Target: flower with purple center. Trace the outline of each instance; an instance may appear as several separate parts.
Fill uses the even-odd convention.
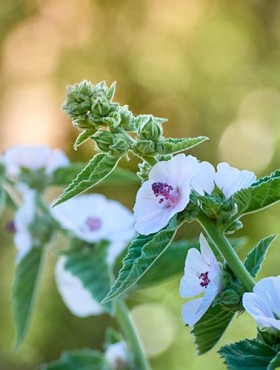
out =
[[[256,321],[261,327],[272,328],[280,330],[280,276],[275,277],[268,277],[261,280],[257,283],[253,289],[253,292],[248,293],[244,293],[243,298],[243,305],[245,309]]]
[[[61,150],[57,149],[52,149],[47,146],[41,145],[34,146],[22,145],[15,145],[10,148],[4,152],[0,160],[4,164],[6,171],[7,176],[15,181],[20,174],[21,168],[25,168],[34,171],[41,169],[44,169],[46,175],[50,176],[57,168],[64,167],[69,165],[69,160]]]
[[[192,326],[197,323],[206,312],[211,305],[213,301],[222,288],[221,267],[203,234],[200,234],[200,253],[196,248],[191,248],[188,252],[185,263],[184,275],[180,284],[180,295],[185,298],[189,298],[195,296],[203,294],[203,296],[189,301],[182,306],[182,317],[184,322],[189,325]]]
[[[146,235],[157,232],[166,226],[171,218],[177,213],[183,211],[189,202],[189,198],[191,190],[190,181],[196,170],[198,165],[198,161],[195,157],[188,155],[180,154],[167,161],[160,162],[153,166],[150,172],[148,181],[144,182],[138,192],[136,198],[136,202],[134,208],[134,216],[136,221],[135,226],[136,231],[142,234]]]
[[[105,358],[108,363],[112,369],[113,370],[117,370],[126,369],[128,364],[129,364],[129,354],[127,346],[125,342],[123,341],[119,341],[108,346],[105,352]]]

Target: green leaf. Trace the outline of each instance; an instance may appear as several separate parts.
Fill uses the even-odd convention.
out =
[[[220,305],[217,305],[210,307],[197,324],[195,324],[191,332],[195,337],[195,341],[199,355],[203,354],[212,349],[222,336],[226,330],[231,321],[234,316],[233,312],[226,310]]]
[[[161,155],[166,155],[178,153],[182,151],[184,151],[193,147],[209,139],[208,138],[203,136],[199,137],[195,138],[169,138],[163,139],[158,142],[156,146],[156,152]]]
[[[103,243],[92,246],[73,249],[68,251],[64,254],[67,258],[65,265],[65,269],[71,272],[75,276],[80,279],[85,288],[89,291],[94,299],[100,303],[109,291],[113,282],[112,273],[106,260],[108,245]],[[112,301],[104,305],[104,309],[109,313],[112,314],[113,310],[113,306]]]
[[[252,276],[254,279],[261,267],[262,263],[265,258],[266,253],[271,244],[277,236],[278,235],[274,234],[261,240],[251,251],[247,256],[245,260],[244,265],[249,272]]]
[[[35,300],[44,259],[44,249],[40,247],[33,247],[30,251],[17,265],[15,278],[13,286],[13,294],[12,298],[14,315],[17,332],[16,344],[16,348],[21,344],[24,339],[28,329],[34,307]]]
[[[72,182],[75,177],[83,170],[87,163],[81,162],[75,162],[77,163],[72,163],[67,167],[58,168],[54,173],[51,185],[58,186],[65,186]],[[140,184],[140,181],[137,175],[133,172],[129,170],[121,168],[115,168],[115,170],[108,175],[102,182],[102,186],[105,185],[129,185]]]
[[[40,370],[109,370],[109,366],[107,365],[103,354],[98,351],[95,351],[87,349],[82,349],[84,350],[79,350],[68,352],[62,353],[61,358],[48,364],[42,365]]]
[[[280,367],[280,352],[277,353],[277,354],[272,360],[269,364],[268,368],[266,369],[268,370],[272,370],[279,369]]]
[[[106,177],[113,171],[120,159],[120,157],[113,157],[107,154],[103,153],[99,153],[93,157],[86,166],[77,176],[64,191],[60,196],[54,205],[57,205],[87,190],[95,185],[101,181]]]
[[[85,130],[80,133],[75,142],[73,146],[74,150],[77,150],[78,147],[90,138],[96,131],[96,129],[92,129],[94,130]]]
[[[280,200],[280,170],[278,170],[267,177],[261,178],[250,187],[239,191],[233,195],[233,197],[238,207],[238,211],[234,218],[236,218],[246,214],[255,212],[272,205]]]
[[[6,205],[6,192],[4,188],[3,183],[1,184],[0,182],[0,215],[1,215]]]
[[[111,289],[109,293],[102,302],[107,302],[121,295],[138,282],[141,277],[147,272],[169,246],[173,239],[179,226],[177,222],[176,216],[171,219],[171,220],[168,226],[157,233],[146,236],[140,235],[130,244],[127,254],[123,261],[123,266],[117,279]]]
[[[275,357],[277,353],[274,349],[261,342],[256,339],[250,340],[247,339],[242,341],[228,345],[223,347],[218,351],[224,359],[228,370],[262,370],[273,369],[276,367],[268,367],[271,362]]]
[[[199,243],[198,239],[188,241],[186,240],[177,241],[171,243],[168,249],[163,252],[156,262],[140,280],[137,285],[139,288],[143,288],[148,287],[152,285],[157,284],[164,280],[169,278],[179,273],[183,274],[186,256],[189,249],[194,248],[199,249]]]

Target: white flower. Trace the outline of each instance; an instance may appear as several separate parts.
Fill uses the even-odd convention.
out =
[[[65,263],[67,262],[67,258],[63,256],[58,259],[55,270],[55,277],[57,286],[60,293],[65,304],[70,311],[75,315],[79,317],[86,317],[92,315],[98,315],[103,314],[104,310],[98,302],[93,298],[91,294],[83,285],[80,279],[75,276],[69,271],[65,269]]]
[[[108,260],[111,264],[115,258],[124,248],[126,243],[130,241],[135,236],[135,232],[133,228],[133,217],[130,211],[116,201],[106,199],[105,196],[98,194],[86,194],[71,199],[51,209],[54,217],[65,229],[70,231],[78,238],[87,242],[92,243],[107,239],[111,243],[108,250]]]
[[[148,181],[144,182],[137,194],[134,209],[134,216],[136,221],[135,228],[137,232],[146,235],[157,232],[166,226],[173,215],[183,210],[189,202],[189,198],[191,190],[190,181],[198,165],[198,161],[195,157],[188,155],[180,154],[167,161],[160,162],[153,166],[150,172]]]
[[[183,321],[187,324],[191,326],[198,322],[211,305],[213,301],[222,288],[221,271],[221,267],[202,233],[200,236],[200,246],[201,252],[194,248],[190,249],[188,252],[185,263],[184,275],[180,284],[180,295],[185,298],[189,298],[201,294],[204,296],[189,301],[182,306],[182,313]]]
[[[242,189],[249,187],[256,179],[255,173],[245,170],[239,170],[231,166],[227,163],[224,162],[217,165],[217,172],[215,178],[215,183],[217,186],[224,194],[226,199],[228,199],[236,192]]]
[[[105,353],[105,358],[109,364],[114,370],[121,369],[126,365],[129,363],[128,352],[127,347],[124,341],[122,341],[109,345]]]
[[[252,293],[244,293],[243,298],[243,305],[247,312],[256,320],[257,324],[263,327],[271,327],[280,330],[280,276],[275,277],[271,277],[265,278],[259,281],[255,286]]]
[[[14,240],[17,250],[18,248],[17,262],[20,262],[25,255],[31,250],[32,246],[32,236],[29,230],[29,226],[33,221],[35,217],[36,209],[36,205],[35,201],[36,193],[30,189],[29,191],[25,192],[23,196],[23,203],[21,207],[16,211],[14,219],[14,225],[15,231]]]
[[[191,181],[191,185],[193,189],[201,195],[204,195],[205,193],[210,194],[213,192],[215,185],[222,191],[226,199],[229,199],[233,194],[242,189],[249,187],[256,179],[255,173],[245,170],[239,170],[235,168],[224,162],[217,165],[217,172],[215,173],[214,167],[210,163],[206,162],[202,162],[198,164],[198,168]]]
[[[51,175],[57,168],[67,166],[69,163],[69,161],[65,155],[61,150],[57,149],[52,149],[47,146],[40,145],[36,146],[19,145],[15,145],[4,152],[0,161],[5,165],[6,169],[7,176],[15,180],[19,175],[22,168],[26,168],[30,170],[35,170],[44,169],[47,175]]]

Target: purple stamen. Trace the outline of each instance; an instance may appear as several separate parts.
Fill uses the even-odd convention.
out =
[[[169,185],[166,183],[158,182],[154,182],[152,185],[152,189],[156,197],[162,196],[161,197],[159,201],[160,204],[164,202],[164,200],[168,200],[172,202],[170,203],[175,203],[178,199],[178,197],[171,194],[171,190],[172,191],[175,189],[170,185]]]
[[[86,225],[88,230],[91,232],[94,231],[98,231],[96,230],[100,229],[101,225],[101,220],[99,218],[93,217],[88,217],[85,222]]]
[[[16,232],[16,228],[14,220],[11,220],[7,222],[6,225],[5,230],[9,233],[14,233]]]
[[[210,279],[208,277],[208,273],[207,271],[203,273],[202,272],[199,276],[199,280],[200,279],[203,281],[200,284],[201,286],[206,288],[210,282]]]

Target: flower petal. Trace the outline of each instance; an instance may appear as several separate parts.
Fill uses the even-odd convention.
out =
[[[255,319],[258,324],[265,327],[269,326],[266,319],[269,318],[273,318],[274,316],[271,308],[265,298],[255,293],[244,293],[242,302],[244,307],[249,314]]]
[[[85,289],[80,280],[65,269],[66,257],[62,256],[58,260],[55,270],[55,276],[58,290],[65,304],[70,311],[75,315],[79,317],[86,317],[92,315],[99,315],[105,312],[104,311],[100,304],[95,300],[93,298],[90,292],[86,289]]]
[[[214,167],[208,162],[204,161],[200,163],[199,163],[196,171],[194,175],[191,180],[191,186],[195,191],[201,195],[207,194],[211,194],[214,189],[215,185],[214,181],[215,177],[215,171]]]
[[[198,321],[197,318],[197,314],[196,314],[202,302],[202,298],[197,298],[185,303],[182,307],[182,318],[184,323],[190,326],[192,326]]]
[[[280,276],[276,276],[278,277],[268,277],[261,280],[256,284],[253,290],[253,292],[264,298],[264,299],[268,304],[273,312],[280,318]]]

